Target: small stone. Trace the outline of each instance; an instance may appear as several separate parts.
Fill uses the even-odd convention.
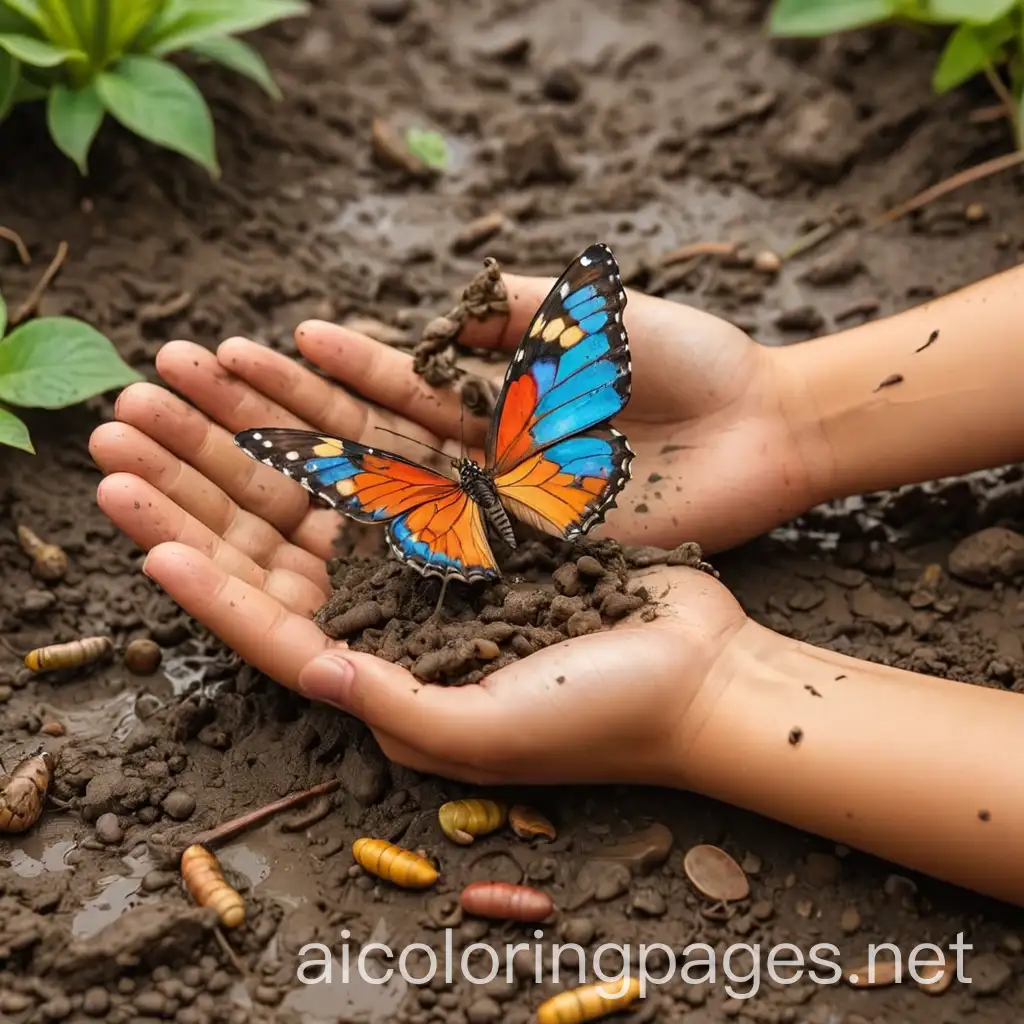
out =
[[[552,575],[552,582],[557,592],[568,597],[574,597],[580,593],[580,586],[579,571],[577,565],[572,562],[558,567]]]
[[[855,934],[861,928],[861,915],[857,907],[848,907],[843,910],[840,920],[840,927],[844,934],[849,935]]]
[[[135,639],[128,644],[124,656],[124,664],[132,674],[144,676],[150,675],[157,671],[161,663],[162,657],[161,648],[152,639]]]
[[[65,1019],[73,1013],[73,1007],[71,1001],[65,996],[61,995],[53,998],[44,1003],[40,1008],[40,1013],[44,1021],[60,1021]]]
[[[903,900],[911,900],[917,895],[917,886],[910,878],[896,874],[891,874],[886,878],[883,888],[884,893],[891,898]]]
[[[264,1005],[271,1006],[277,1005],[282,999],[282,994],[280,990],[272,985],[262,984],[257,986],[253,995],[254,1000],[259,1003]]]
[[[96,986],[87,990],[84,995],[82,1005],[82,1010],[87,1016],[96,1017],[102,1017],[107,1013],[110,1005],[110,998],[106,989]]]
[[[790,609],[801,611],[808,611],[814,609],[825,601],[825,592],[819,588],[811,585],[805,585],[789,596],[787,603]]]
[[[170,887],[174,885],[176,881],[176,875],[169,871],[155,869],[146,873],[143,877],[141,883],[142,889],[147,892],[156,892]]]
[[[44,723],[39,730],[41,734],[53,737],[60,737],[65,735],[66,731],[65,727],[60,722],[52,721]]]
[[[196,808],[196,801],[194,797],[184,790],[176,789],[170,792],[161,803],[161,807],[168,816],[178,821],[188,820]]]
[[[100,815],[95,824],[97,838],[103,843],[109,845],[119,844],[123,838],[123,831],[116,815],[108,812]]]
[[[35,616],[47,611],[56,604],[56,597],[50,590],[30,589],[23,594],[21,605],[21,612],[28,616]]]
[[[602,600],[600,608],[601,614],[610,619],[619,620],[642,606],[644,602],[641,597],[616,591],[609,594]]]
[[[630,871],[623,865],[616,862],[588,861],[577,876],[576,885],[581,892],[591,892],[598,902],[607,902],[617,898],[628,890],[631,879]]]
[[[744,873],[748,875],[756,875],[760,873],[762,869],[762,863],[761,858],[751,852],[747,852],[744,856],[741,862],[741,867]]]
[[[1024,944],[1018,936],[1012,933],[1008,933],[1001,939],[1001,944],[1004,950],[1014,956],[1019,955],[1024,951]]]
[[[588,555],[583,555],[577,560],[576,565],[578,571],[580,575],[586,578],[595,579],[602,577],[605,572],[604,568],[596,558]]]
[[[989,953],[980,955],[971,959],[966,966],[965,975],[971,979],[970,991],[977,995],[989,996],[998,994],[1007,984],[1012,976],[1012,971],[1009,965],[997,955]]]
[[[569,637],[573,638],[597,632],[603,628],[600,612],[594,609],[575,613],[568,621],[566,625],[566,630]]]
[[[814,909],[813,901],[807,899],[801,899],[796,902],[794,909],[798,916],[804,919],[808,919],[812,916]]]
[[[643,875],[666,862],[674,842],[672,834],[667,827],[658,822],[646,828],[631,834],[616,842],[602,848],[592,856],[596,859],[614,861],[626,865],[634,874]]]
[[[1024,571],[1024,536],[1002,527],[990,527],[965,538],[954,548],[949,557],[949,572],[962,580],[979,585],[990,585],[1001,580],[1007,580]]]
[[[964,211],[965,220],[969,223],[979,223],[987,219],[988,215],[985,206],[978,202],[972,202],[967,205]]]
[[[209,723],[200,729],[197,735],[198,741],[216,750],[225,750],[229,748],[231,744],[230,737],[221,729],[213,723]]]
[[[633,897],[632,905],[635,910],[648,917],[659,917],[665,915],[667,908],[665,899],[658,891],[651,889],[642,889]]]
[[[33,1004],[33,1000],[28,996],[19,992],[5,991],[0,993],[0,1011],[11,1014],[19,1014],[31,1008]]]
[[[596,929],[593,921],[585,917],[576,917],[566,920],[563,924],[561,930],[562,936],[567,943],[580,945],[586,947],[593,941]]]
[[[837,181],[859,151],[863,141],[863,130],[853,101],[839,91],[832,91],[815,100],[798,104],[778,135],[777,152],[782,161],[815,181],[826,183]]]
[[[470,1024],[494,1024],[502,1018],[502,1009],[494,999],[484,996],[473,1001],[466,1009],[466,1017]]]
[[[167,1002],[166,997],[155,988],[136,995],[133,999],[136,1010],[142,1015],[160,1017],[164,1014]]]
[[[775,319],[774,324],[782,331],[796,331],[815,332],[821,330],[825,324],[824,317],[817,308],[809,305],[801,305],[781,312]]]
[[[766,900],[758,900],[751,905],[750,913],[752,917],[759,921],[767,921],[774,915],[774,908],[771,902]]]
[[[754,255],[753,266],[756,271],[768,275],[773,275],[778,273],[782,266],[782,262],[779,256],[775,253],[769,250],[763,250]]]
[[[13,695],[13,690],[12,686],[5,684],[0,684],[0,703],[5,703],[10,700]]]
[[[464,254],[472,251],[498,234],[508,225],[508,221],[504,214],[499,211],[494,211],[469,222],[461,229],[452,241],[452,251],[457,254]]]

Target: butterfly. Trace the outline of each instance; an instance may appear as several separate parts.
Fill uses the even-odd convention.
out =
[[[245,453],[292,478],[335,509],[360,522],[385,524],[391,552],[424,575],[470,582],[499,579],[501,574],[487,538],[486,523],[511,547],[517,546],[509,515],[542,531],[572,541],[580,538],[602,521],[629,479],[633,453],[625,437],[608,423],[628,405],[631,386],[631,358],[622,316],[626,300],[616,259],[607,245],[592,244],[567,267],[534,316],[509,365],[488,430],[483,466],[466,457],[450,460],[455,479],[390,452],[349,440],[296,429],[258,428],[237,433],[234,441]]]

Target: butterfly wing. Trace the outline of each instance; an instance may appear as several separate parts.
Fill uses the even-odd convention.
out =
[[[498,579],[497,567],[488,543],[479,506],[465,494],[458,482],[392,453],[313,432],[279,428],[262,428],[240,432],[234,441],[246,454],[280,471],[345,515],[363,523],[387,523],[388,542],[396,555],[422,573],[465,580]]]
[[[509,366],[488,435],[487,462],[502,500],[518,518],[568,539],[578,538],[600,522],[629,478],[629,467],[633,454],[624,437],[607,424],[629,402],[631,382],[630,353],[622,316],[626,298],[616,260],[605,244],[590,245],[563,273],[536,314]]]

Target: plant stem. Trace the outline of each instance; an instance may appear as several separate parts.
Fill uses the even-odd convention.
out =
[[[33,313],[47,288],[60,269],[66,257],[68,250],[66,241],[61,240],[56,254],[37,284],[26,300],[22,304],[12,318],[10,322],[12,326],[17,325]]]
[[[994,91],[1004,106],[1010,125],[1016,148],[1021,149],[1021,141],[1017,113],[1017,106],[1012,95],[996,69],[989,63],[985,64],[984,73]]]

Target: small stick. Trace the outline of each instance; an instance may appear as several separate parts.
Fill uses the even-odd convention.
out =
[[[737,243],[707,241],[700,241],[680,247],[665,254],[659,259],[659,265],[666,266],[686,261],[694,257],[705,256],[728,256],[734,254],[738,247]]]
[[[950,177],[939,183],[924,190],[909,200],[879,215],[873,222],[873,226],[880,227],[896,220],[959,188],[1016,166],[1024,161],[1024,151],[1015,151],[982,163]]]
[[[12,325],[16,325],[33,313],[47,288],[60,269],[66,257],[69,248],[65,241],[61,241],[53,259],[33,290],[11,320]]]
[[[781,256],[782,261],[785,262],[825,241],[839,230],[842,225],[836,223],[836,221],[830,218],[812,230],[802,236],[787,250]]]
[[[1002,119],[1008,115],[1008,109],[1002,104],[996,104],[994,105],[975,109],[968,116],[968,122],[976,124],[986,123]]]
[[[235,969],[242,977],[246,976],[247,972],[244,966],[222,932],[219,926],[214,929],[215,936],[222,950]]]
[[[1019,142],[1019,135],[1016,120],[1014,113],[1016,107],[1013,97],[997,72],[987,61],[984,68],[984,73],[990,85],[1002,103],[1015,140]]]
[[[21,261],[25,266],[31,264],[31,257],[26,245],[20,235],[12,229],[0,225],[0,237],[10,241],[15,247]]]
[[[332,792],[340,787],[340,780],[332,779],[303,791],[294,793],[195,836],[189,842],[209,846],[233,837],[239,833],[264,821],[275,814],[293,807],[315,796]]]

